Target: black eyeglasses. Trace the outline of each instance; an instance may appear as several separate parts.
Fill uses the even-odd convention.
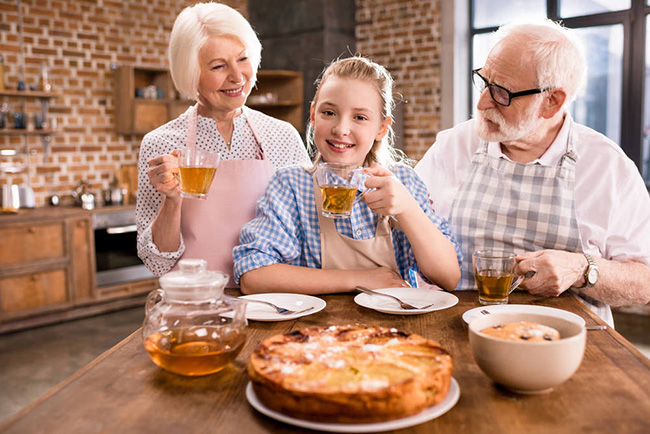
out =
[[[479,68],[472,71],[472,81],[475,87],[482,93],[486,87],[489,88],[490,94],[493,100],[497,103],[503,106],[510,106],[512,98],[529,95],[537,94],[554,89],[552,87],[541,89],[531,89],[518,92],[511,92],[503,87],[502,86],[491,83],[477,71],[483,68]]]

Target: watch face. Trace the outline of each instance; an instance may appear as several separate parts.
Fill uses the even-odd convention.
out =
[[[593,268],[589,271],[588,276],[588,280],[591,285],[595,284],[598,278],[598,270]]]

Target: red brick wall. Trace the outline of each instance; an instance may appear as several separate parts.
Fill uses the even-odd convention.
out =
[[[440,128],[441,99],[440,88],[440,63],[441,31],[440,0],[356,0],[356,22],[357,50],[362,54],[387,67],[395,80],[395,90],[402,94],[407,103],[404,107],[404,140],[405,150],[410,158],[419,159],[435,140],[435,136]]]
[[[59,133],[51,137],[51,161],[43,162],[43,148],[40,136],[27,138],[30,151],[30,180],[36,194],[37,206],[43,205],[50,194],[69,194],[79,180],[86,179],[96,191],[107,187],[116,168],[123,164],[135,164],[141,137],[120,135],[115,132],[113,73],[110,67],[111,63],[158,67],[167,67],[167,45],[169,33],[175,17],[185,6],[195,4],[196,0],[22,0],[25,76],[26,85],[38,84],[41,64],[49,65],[52,89],[58,96],[50,102],[50,119],[55,119]],[[8,89],[15,89],[19,76],[20,49],[16,0],[0,0],[0,52],[5,58],[5,83]],[[23,138],[19,136],[0,136],[0,149],[22,149]],[[0,172],[0,184],[26,182],[26,175],[14,175]],[[224,2],[246,14],[247,0],[230,0]],[[37,101],[28,101],[25,110],[31,114],[41,109]],[[15,111],[20,108],[20,100],[11,98],[7,100]],[[3,163],[12,163],[11,158],[1,157]]]

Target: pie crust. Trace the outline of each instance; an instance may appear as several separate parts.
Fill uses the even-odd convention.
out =
[[[270,409],[298,418],[321,422],[366,423],[385,421],[414,415],[444,399],[450,386],[453,364],[451,355],[437,343],[416,334],[406,334],[393,328],[350,326],[332,326],[325,328],[310,328],[271,337],[260,344],[249,358],[248,371],[256,394],[262,403]]]

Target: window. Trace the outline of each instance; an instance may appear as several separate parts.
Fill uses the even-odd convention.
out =
[[[473,69],[482,66],[494,41],[491,34],[500,25],[518,19],[545,17],[561,21],[566,27],[574,28],[584,44],[588,57],[586,86],[570,108],[573,119],[606,135],[621,146],[626,153],[637,165],[647,184],[650,185],[650,0],[528,0],[524,1],[498,0],[468,0],[470,5],[471,63]],[[477,93],[472,91],[470,104],[473,111],[477,100]],[[470,74],[467,70],[468,85],[471,86]],[[646,17],[642,21],[636,17]]]

